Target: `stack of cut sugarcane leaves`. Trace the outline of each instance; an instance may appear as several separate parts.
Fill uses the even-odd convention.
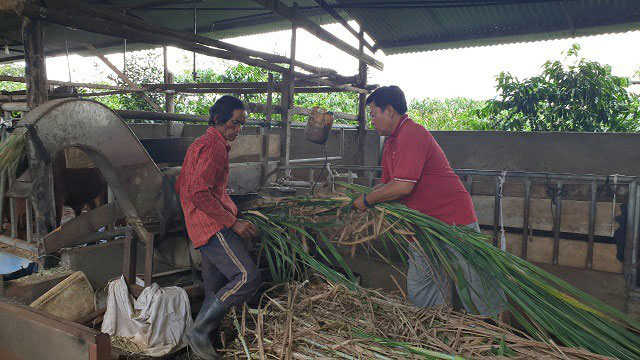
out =
[[[469,287],[458,262],[455,251],[480,273],[484,287],[500,287],[508,298],[507,306],[517,321],[532,336],[541,341],[555,342],[566,346],[583,348],[598,354],[617,358],[640,359],[640,322],[526,261],[488,244],[485,236],[468,229],[451,226],[398,203],[380,203],[365,213],[356,213],[352,206],[353,199],[362,193],[367,193],[371,189],[351,184],[343,184],[347,196],[330,198],[293,197],[263,204],[258,208],[246,212],[248,218],[255,222],[261,231],[263,251],[274,281],[304,280],[311,272],[319,273],[331,282],[341,283],[352,289],[358,288],[355,277],[335,245],[340,243],[350,245],[369,244],[376,239],[385,249],[375,250],[383,258],[393,250],[406,259],[406,236],[412,235],[433,264],[442,267],[458,287],[461,300],[474,309],[469,296]]]

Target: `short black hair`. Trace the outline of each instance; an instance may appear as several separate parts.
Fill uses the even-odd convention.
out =
[[[210,126],[217,125],[221,125],[225,123],[231,119],[233,115],[234,110],[245,110],[245,106],[243,102],[238,98],[230,95],[225,95],[216,100],[213,106],[210,107],[209,112],[210,115],[208,123]],[[216,114],[218,117],[217,122],[215,119]]]
[[[372,93],[368,96],[366,100],[366,104],[368,105],[373,102],[376,106],[384,110],[388,105],[391,105],[395,111],[401,115],[405,114],[407,111],[407,104],[406,99],[404,93],[398,86],[393,85],[391,86],[385,86],[378,88]]]

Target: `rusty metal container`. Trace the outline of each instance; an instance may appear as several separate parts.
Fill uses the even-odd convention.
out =
[[[334,120],[333,112],[328,111],[318,106],[312,108],[310,113],[309,113],[306,125],[305,132],[306,139],[317,144],[325,144],[328,138]]]

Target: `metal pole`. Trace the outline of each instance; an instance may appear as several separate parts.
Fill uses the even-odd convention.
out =
[[[360,93],[358,99],[358,128],[357,132],[358,146],[358,162],[360,165],[364,165],[366,155],[365,157],[366,119],[366,94]],[[359,68],[360,86],[364,88],[367,83],[367,63],[361,60],[359,62]],[[359,38],[359,50],[360,54],[364,54],[364,31],[362,27],[360,27]]]
[[[629,199],[627,207],[626,236],[626,241],[624,261],[624,273],[628,285],[632,286],[633,284],[632,280],[633,268],[635,264],[634,260],[635,256],[633,247],[637,244],[634,238],[634,230],[635,226],[634,221],[636,218],[635,209],[636,211],[636,205],[633,200],[635,200],[637,196],[637,182],[634,181],[629,184]]]
[[[261,180],[260,184],[265,186],[267,179],[267,175],[269,171],[268,165],[269,163],[269,145],[271,129],[271,119],[272,103],[273,81],[273,74],[269,72],[268,76],[267,93],[266,105],[265,118],[265,126],[261,128],[261,132],[263,135],[263,146],[261,155],[262,171],[261,176]]]
[[[558,193],[556,197],[556,211],[554,219],[554,240],[553,255],[552,264],[557,266],[559,255],[559,245],[561,225],[562,200],[562,196],[561,192],[563,184],[563,180],[557,180],[557,185]]]
[[[7,183],[7,174],[5,170],[0,173],[0,228],[3,223],[4,219],[4,207],[5,195]],[[0,141],[5,141],[7,134],[4,125],[0,129]],[[11,113],[7,111],[4,114],[4,121],[11,121]]]
[[[283,80],[281,101],[282,115],[282,125],[280,139],[282,145],[281,156],[281,164],[288,165],[290,157],[291,127],[291,118],[293,113],[295,77],[295,63],[296,47],[297,25],[296,19],[297,15],[298,4],[294,1],[292,8],[292,24],[291,33],[289,70]]]
[[[584,174],[558,173],[529,172],[519,171],[507,171],[505,175],[508,177],[513,177],[522,178],[526,177],[533,178],[571,180],[590,181],[595,180],[601,182],[607,181],[607,176],[600,175]],[[490,170],[454,169],[454,172],[459,175],[465,175],[470,174],[480,176],[502,176],[502,171]],[[629,183],[637,178],[633,176],[623,176],[618,176],[618,183]]]
[[[466,183],[467,191],[468,191],[470,195],[472,195],[473,179],[473,175],[467,175],[466,178]]]
[[[524,182],[524,187],[525,193],[524,204],[523,227],[523,231],[521,253],[521,258],[526,260],[527,259],[529,232],[530,209],[531,197],[531,179],[525,177]]]
[[[338,156],[334,157],[330,157],[324,158],[326,157],[316,158],[311,158],[293,159],[289,160],[290,165],[291,164],[295,164],[311,162],[321,162],[327,160],[327,161],[342,160],[342,157]]]
[[[170,84],[173,80],[173,74],[169,71],[168,64],[168,50],[165,45],[163,48],[163,60],[164,82],[166,84]],[[165,95],[165,111],[168,113],[175,113],[175,94],[169,91]],[[174,137],[174,121],[167,121],[167,137]]]
[[[636,189],[635,212],[635,219],[633,225],[633,237],[632,246],[631,263],[635,265],[638,263],[639,253],[639,241],[640,243],[639,235],[640,213],[640,193]],[[640,286],[640,284],[638,281],[638,270],[637,266],[633,266],[631,270],[631,281],[632,287]]]
[[[563,173],[540,173],[518,172],[511,171],[506,173],[506,177],[526,178],[535,179],[552,179],[565,180],[594,181],[602,182],[606,181],[607,176],[599,175],[587,175]],[[458,175],[468,175],[494,177],[501,177],[503,172],[499,171],[475,170],[465,169],[454,169],[454,173]],[[331,167],[338,169],[351,169],[355,171],[370,170],[381,171],[381,166],[375,166],[343,165],[335,165]],[[618,184],[628,184],[637,179],[633,176],[618,176]],[[288,167],[292,169],[297,167]]]
[[[596,199],[597,195],[597,185],[596,181],[591,181],[591,197],[589,219],[589,228],[588,241],[587,264],[587,269],[591,270],[593,267],[593,254],[594,246],[595,228],[597,203]]]
[[[494,208],[493,231],[493,246],[497,246],[498,242],[499,224],[500,215],[501,211],[500,200],[500,179],[496,176],[495,183],[495,187]]]
[[[343,128],[341,129],[340,130],[340,157],[344,157],[345,143],[345,129]]]

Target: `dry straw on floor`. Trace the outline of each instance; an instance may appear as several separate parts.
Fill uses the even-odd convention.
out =
[[[451,359],[472,358],[476,359],[505,357],[527,359],[607,359],[582,349],[562,347],[537,341],[505,325],[500,327],[486,321],[483,317],[459,313],[446,309],[418,309],[399,297],[374,291],[350,290],[339,284],[306,284],[286,284],[279,287],[273,292],[281,295],[272,297],[265,293],[259,310],[245,308],[232,315],[240,336],[221,352],[224,358],[285,359]]]

